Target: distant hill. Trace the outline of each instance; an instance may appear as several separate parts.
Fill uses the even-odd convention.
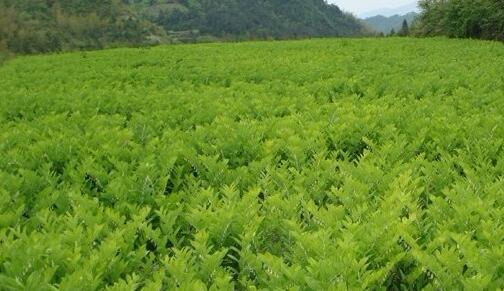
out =
[[[215,0],[196,1],[190,0],[4,0],[0,0],[0,51],[5,50],[17,53],[32,53],[99,48],[115,45],[137,45],[166,42],[195,42],[201,39],[275,39],[330,36],[356,36],[366,33],[366,27],[353,16],[343,12],[335,5],[329,4],[322,0]]]
[[[395,15],[388,17],[380,15],[372,17],[367,18],[363,20],[365,24],[376,31],[385,33],[386,34],[390,32],[393,28],[396,32],[400,29],[404,20],[408,20],[407,21],[410,25],[418,15],[416,12],[411,12],[404,15]]]
[[[421,10],[419,10],[417,2],[416,1],[406,5],[398,6],[400,7],[390,8],[384,8],[370,11],[360,14],[359,17],[363,19],[380,15],[387,17],[393,16],[396,15],[403,15],[407,14],[411,12],[415,12],[417,13]]]
[[[261,0],[227,0],[191,1],[172,1],[171,5],[167,7],[165,1],[145,1],[148,3],[142,11],[152,21],[169,31],[178,31],[197,30],[203,34],[221,37],[256,38],[292,38],[308,36],[351,36],[363,33],[363,27],[357,19],[350,15],[343,12],[335,5],[329,4],[322,0],[271,0],[267,1]],[[160,10],[155,7],[165,7]]]

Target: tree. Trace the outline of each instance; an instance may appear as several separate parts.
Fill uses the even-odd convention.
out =
[[[422,0],[418,2],[421,12],[418,22],[414,27],[415,34],[426,36],[445,35],[450,37],[491,39],[504,41],[504,2],[501,0]]]
[[[402,25],[402,26],[399,32],[398,33],[399,36],[403,36],[404,37],[409,35],[409,27],[408,23],[406,19],[404,19]]]

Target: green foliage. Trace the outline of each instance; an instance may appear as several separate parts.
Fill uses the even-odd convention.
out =
[[[157,44],[165,42],[205,42],[216,39],[258,39],[336,36],[363,36],[367,31],[359,21],[352,16],[344,13],[337,6],[328,4],[321,0],[285,1],[286,0],[253,1],[249,0],[205,1],[175,1],[109,0],[105,1],[63,0],[0,0],[0,51],[3,45],[12,52],[20,54],[42,53],[72,50],[85,50],[127,45],[134,46]]]
[[[255,290],[498,290],[504,288],[504,115],[504,48],[500,43],[463,40],[391,38],[354,40],[323,40],[186,45],[136,49],[121,49],[43,56],[19,57],[0,67],[0,290]]]
[[[68,50],[102,48],[117,43],[135,45],[147,43],[147,36],[157,33],[155,26],[135,17],[134,13],[116,1],[62,1],[42,0],[38,1],[26,0],[0,0],[0,38],[5,46],[12,52],[21,54],[54,52]]]
[[[5,50],[0,47],[0,65],[2,64],[9,58],[10,52],[5,49]]]
[[[402,23],[401,28],[398,33],[398,35],[404,37],[409,35],[410,33],[408,21],[405,18]]]
[[[298,0],[294,1],[276,0],[265,1],[251,0],[210,0],[206,1],[177,1],[180,5],[170,10],[158,14],[154,21],[169,30],[185,30],[198,29],[201,33],[222,37],[249,38],[293,38],[311,36],[348,36],[361,35],[367,32],[360,22],[351,15],[343,13],[337,6],[329,4],[322,0]]]
[[[500,0],[422,0],[418,3],[422,10],[415,30],[417,34],[430,36],[439,35],[444,35],[452,37],[467,38],[480,38],[504,41],[504,3]]]

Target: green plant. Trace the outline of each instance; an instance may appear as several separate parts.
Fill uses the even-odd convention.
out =
[[[385,39],[319,40],[166,46],[41,56],[20,57],[0,67],[0,285],[2,290],[232,290],[236,289],[303,290],[496,290],[504,288],[504,179],[504,80],[502,76],[504,49],[499,43],[467,40],[389,38]]]

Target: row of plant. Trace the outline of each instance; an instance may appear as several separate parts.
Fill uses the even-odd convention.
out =
[[[504,77],[504,49],[498,43],[439,39],[391,39],[323,40],[158,47],[18,58],[0,68],[0,284],[4,290],[173,290],[281,290],[384,289],[399,290],[497,290],[504,287],[504,148]]]

